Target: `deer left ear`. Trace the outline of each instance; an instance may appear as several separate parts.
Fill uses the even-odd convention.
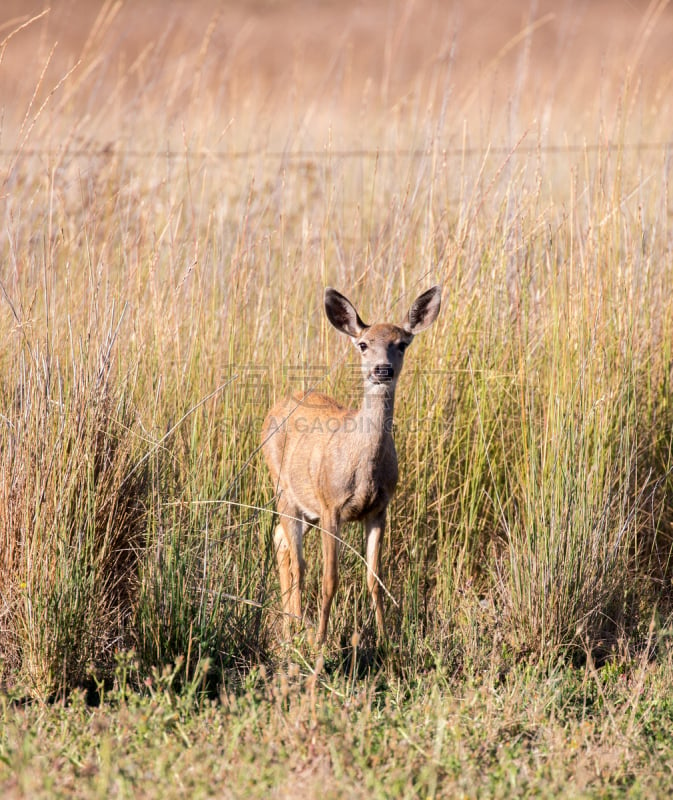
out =
[[[437,285],[426,291],[415,300],[410,309],[408,314],[408,318],[403,325],[405,330],[414,335],[428,328],[436,319],[440,310],[441,302],[441,288]]]

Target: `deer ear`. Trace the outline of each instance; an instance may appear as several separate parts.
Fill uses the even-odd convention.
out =
[[[362,321],[354,307],[347,298],[335,290],[328,287],[325,291],[324,302],[326,315],[331,324],[338,330],[353,338],[358,338],[368,326]]]
[[[405,330],[414,335],[426,329],[434,322],[438,315],[441,303],[441,288],[438,286],[434,286],[419,296],[412,305],[409,311],[407,320],[403,326]]]

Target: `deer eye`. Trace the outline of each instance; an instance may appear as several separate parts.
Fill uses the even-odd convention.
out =
[[[357,346],[361,353],[365,353],[367,351],[368,347],[367,343],[362,341],[357,343]]]

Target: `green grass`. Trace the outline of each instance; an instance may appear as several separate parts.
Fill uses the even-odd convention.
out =
[[[173,687],[181,669],[159,671],[146,680],[143,695],[128,689],[128,678],[136,667],[128,660],[118,665],[116,686],[96,709],[87,706],[82,695],[73,694],[68,705],[13,707],[4,699],[0,745],[0,784],[6,797],[182,797],[263,797],[267,796],[356,797],[558,796],[562,797],[665,796],[670,788],[672,706],[668,699],[672,665],[664,637],[662,655],[654,664],[643,660],[629,668],[574,668],[561,661],[541,667],[516,667],[504,676],[487,668],[471,675],[452,676],[440,667],[411,681],[380,672],[374,680],[350,682],[321,661],[301,665],[292,660],[273,674],[262,668],[254,669],[237,688],[209,701],[201,693],[202,675],[178,692]]]
[[[368,105],[329,133],[280,112],[267,119],[263,95],[228,101],[239,115],[220,117],[206,75],[176,118],[189,67],[169,80],[159,61],[148,63],[145,83],[121,58],[111,94],[101,28],[78,71],[60,85],[36,69],[30,91],[20,90],[2,131],[0,282],[0,782],[7,796],[304,795],[447,796],[669,794],[671,658],[673,547],[671,349],[673,318],[668,150],[634,146],[670,136],[670,109],[651,85],[617,73],[585,98],[582,117],[546,98],[563,127],[547,131],[516,104],[543,114],[532,90],[484,121],[478,110],[459,118],[423,108],[426,86],[407,115]],[[401,318],[412,298],[437,281],[444,287],[438,322],[412,346],[398,391],[395,431],[401,470],[382,557],[390,642],[377,650],[357,527],[348,528],[328,643],[320,655],[313,644],[321,571],[319,536],[307,536],[306,625],[290,645],[279,640],[281,606],[272,553],[273,490],[258,450],[261,421],[275,397],[311,385],[355,404],[361,395],[350,350],[325,319],[321,303],[325,284],[346,291],[367,321]],[[449,72],[432,87],[443,110],[452,98]],[[85,132],[96,142],[89,155],[74,146]],[[580,135],[587,147],[554,149]],[[106,140],[95,138],[106,112]]]

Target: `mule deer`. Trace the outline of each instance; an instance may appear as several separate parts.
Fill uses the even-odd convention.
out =
[[[436,286],[417,297],[402,325],[386,323],[366,325],[348,299],[330,287],[325,290],[324,304],[327,318],[336,329],[350,337],[361,356],[364,391],[363,403],[359,410],[347,409],[326,395],[317,392],[299,393],[276,404],[267,415],[262,428],[262,448],[278,494],[277,507],[279,522],[274,533],[274,545],[279,570],[286,634],[290,632],[290,617],[301,618],[301,594],[304,576],[303,538],[309,524],[319,525],[322,531],[323,570],[322,599],[318,636],[320,642],[325,641],[329,615],[338,580],[338,555],[340,530],[343,523],[363,520],[366,533],[367,584],[374,605],[378,636],[385,637],[384,611],[379,578],[380,553],[387,508],[398,481],[398,466],[392,431],[395,390],[406,350],[416,334],[430,326],[440,312],[441,288]]]

